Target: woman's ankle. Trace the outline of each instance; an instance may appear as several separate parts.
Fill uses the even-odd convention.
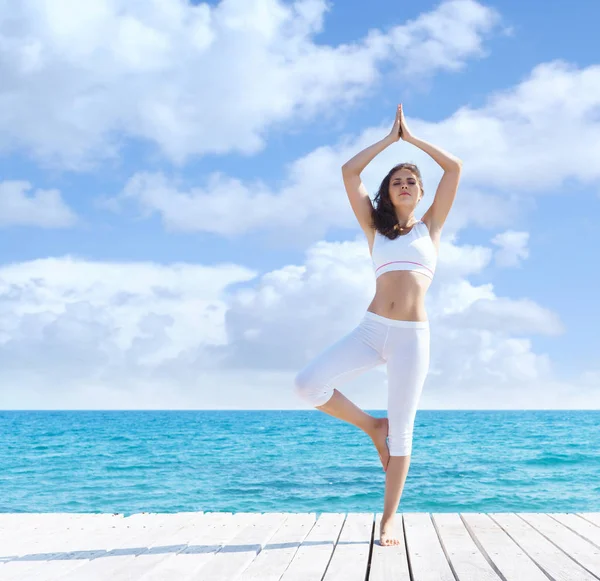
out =
[[[363,429],[369,436],[373,436],[373,435],[381,426],[384,422],[386,418],[380,418],[368,415],[370,416],[366,423]]]

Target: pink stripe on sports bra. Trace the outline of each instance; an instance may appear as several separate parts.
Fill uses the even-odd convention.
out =
[[[392,261],[387,263],[386,263],[378,267],[376,270],[377,271],[385,266],[389,264],[396,263],[405,263],[414,264],[422,267],[428,270],[432,275],[433,277],[434,271],[427,267],[427,266],[417,262],[407,261]]]

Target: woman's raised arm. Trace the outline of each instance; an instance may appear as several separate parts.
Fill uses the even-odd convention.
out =
[[[360,177],[361,173],[368,164],[382,151],[392,144],[399,140],[400,126],[400,113],[398,109],[396,119],[390,132],[385,138],[366,148],[357,154],[342,166],[342,172],[344,184],[351,206],[360,225],[366,234],[373,229],[371,216],[373,207],[368,193]]]
[[[430,143],[415,137],[408,128],[405,122],[401,104],[400,106],[401,138],[406,142],[414,145],[428,154],[442,167],[444,173],[440,181],[432,204],[422,218],[424,222],[429,224],[430,230],[440,230],[443,226],[453,204],[457,191],[462,169],[462,161],[458,158],[438,147]]]

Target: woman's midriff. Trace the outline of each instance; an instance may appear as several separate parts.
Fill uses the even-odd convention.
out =
[[[417,321],[427,321],[428,317],[425,308],[425,295],[431,283],[430,278],[418,272],[408,271],[392,271],[380,275],[376,280],[376,293],[367,310],[384,317],[398,320]]]

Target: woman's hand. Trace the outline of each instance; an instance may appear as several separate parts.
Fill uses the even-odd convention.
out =
[[[399,104],[397,108],[395,121],[391,131],[389,135],[389,138],[396,142],[400,139],[407,141],[412,137],[412,135],[407,127],[404,117],[403,113],[402,104]]]

